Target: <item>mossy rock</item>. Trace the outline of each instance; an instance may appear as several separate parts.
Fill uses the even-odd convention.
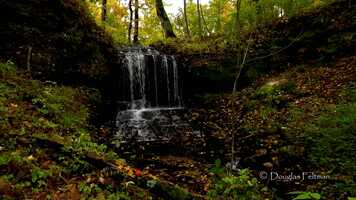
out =
[[[296,87],[294,82],[286,79],[279,79],[281,80],[277,80],[271,81],[265,84],[258,89],[254,96],[256,98],[268,98],[280,95],[283,93],[286,94],[295,94],[296,92]]]

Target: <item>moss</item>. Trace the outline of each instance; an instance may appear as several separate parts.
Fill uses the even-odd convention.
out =
[[[14,63],[10,60],[5,63],[0,63],[0,77],[3,77],[9,74],[13,74],[16,70],[16,67]]]
[[[255,102],[255,103],[250,103],[250,107],[256,104],[256,100],[257,100],[261,101],[265,103],[265,107],[271,109],[278,109],[287,106],[290,96],[299,94],[298,93],[295,82],[290,80],[282,79],[281,80],[271,81],[263,85],[256,90],[252,97],[252,102]],[[265,116],[262,118],[264,118],[268,117],[266,115],[262,115]],[[268,109],[263,109],[264,111],[268,111]]]
[[[178,186],[173,187],[168,189],[169,188],[164,188],[163,190],[167,192],[170,198],[178,200],[185,200],[192,199],[191,195],[186,191]]]
[[[352,102],[356,102],[356,82],[351,82],[343,91],[341,95],[342,96],[347,100]]]
[[[280,79],[282,80],[271,81],[265,84],[258,89],[255,96],[258,97],[270,97],[278,94],[284,92],[291,94],[295,93],[295,84],[293,81],[289,81],[285,79]]]
[[[353,103],[341,105],[337,105],[334,109],[325,111],[307,128],[307,142],[310,154],[308,155],[314,163],[324,168],[327,168],[334,171],[334,173],[339,173],[346,174],[353,171],[356,171],[356,163],[353,158],[356,153],[355,149],[356,139],[355,135],[356,131],[355,127],[356,115],[356,104],[354,101]]]
[[[89,152],[94,152],[102,156],[106,157],[107,149],[105,145],[95,143],[89,134],[97,130],[89,125],[91,101],[96,100],[99,96],[97,90],[83,87],[72,87],[64,86],[51,82],[43,82],[31,79],[25,74],[16,68],[12,62],[6,63],[0,63],[0,149],[0,180],[3,176],[12,175],[7,178],[9,183],[14,190],[20,190],[25,192],[20,194],[16,194],[19,199],[24,199],[41,192],[45,192],[49,193],[49,188],[64,184],[60,177],[63,175],[72,177],[93,171],[92,167],[82,156]],[[54,141],[57,143],[65,145],[65,149],[58,151],[55,146],[49,148],[38,141]],[[107,154],[114,160],[118,159],[117,154],[111,152]],[[71,152],[71,156],[66,155],[65,152]]]

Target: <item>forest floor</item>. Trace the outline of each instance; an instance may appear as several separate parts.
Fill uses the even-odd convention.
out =
[[[355,113],[356,93],[356,55],[335,58],[331,63],[317,63],[288,67],[286,71],[273,73],[262,76],[252,85],[234,95],[228,94],[224,97],[208,97],[211,101],[210,106],[206,106],[192,110],[192,120],[200,125],[206,133],[211,133],[209,140],[221,140],[221,144],[228,144],[220,156],[227,162],[234,160],[238,161],[240,167],[247,167],[253,170],[257,178],[261,172],[277,172],[284,175],[292,173],[312,172],[331,176],[333,180],[321,181],[275,181],[258,179],[273,188],[277,188],[277,194],[287,198],[286,193],[294,191],[316,191],[322,193],[325,199],[342,199],[349,195],[355,195],[355,160],[354,154],[356,117]],[[232,159],[231,148],[233,144],[235,151]],[[222,150],[218,147],[212,151]]]
[[[237,95],[209,96],[206,104],[199,108],[191,109],[187,117],[193,124],[197,124],[205,134],[204,138],[206,155],[198,156],[145,152],[141,158],[134,158],[136,164],[131,168],[105,145],[95,143],[89,136],[98,133],[88,125],[87,120],[90,110],[89,98],[96,98],[93,91],[88,92],[88,88],[72,88],[56,85],[56,83],[36,81],[17,71],[12,63],[1,64],[1,129],[2,135],[0,164],[1,168],[0,190],[3,198],[8,199],[19,198],[45,199],[50,196],[55,199],[106,198],[116,199],[121,198],[146,199],[150,197],[165,198],[162,192],[155,193],[150,187],[140,185],[140,178],[153,177],[158,182],[165,181],[186,189],[192,194],[202,198],[207,194],[214,199],[214,194],[220,194],[230,187],[238,187],[268,199],[280,197],[285,199],[289,197],[288,192],[297,191],[309,191],[316,192],[328,199],[342,199],[355,193],[355,161],[354,157],[356,104],[356,55],[340,57],[327,64],[310,64],[299,66],[291,66],[287,71],[264,75],[252,85],[240,91]],[[273,181],[260,179],[258,174],[264,171],[283,174],[311,172],[331,176],[330,180],[310,181]],[[122,175],[117,176],[115,172],[87,159],[88,153],[93,153],[112,161]],[[172,198],[181,199],[188,198],[182,189],[175,193],[168,193]],[[233,168],[234,163],[238,169],[250,169],[249,173],[245,172],[245,179],[240,175],[242,171]],[[231,165],[231,148],[233,140],[235,150]],[[233,182],[223,183],[229,176]],[[213,165],[212,158],[219,158]],[[99,130],[100,134],[105,134],[105,130]],[[151,184],[159,184],[152,181],[146,181]],[[232,133],[236,139],[230,138]],[[55,146],[63,143],[62,147]]]
[[[192,124],[196,124],[204,134],[204,154],[200,156],[190,156],[161,152],[148,153],[143,157],[139,166],[160,178],[173,182],[195,193],[206,194],[214,199],[214,191],[221,195],[230,187],[236,187],[244,181],[238,176],[240,169],[247,168],[251,170],[248,180],[253,181],[255,176],[263,184],[253,186],[265,192],[258,192],[267,199],[272,198],[290,199],[294,196],[287,193],[297,191],[314,192],[321,195],[325,199],[344,199],[355,194],[355,161],[354,157],[356,110],[356,55],[339,57],[328,63],[317,63],[294,66],[289,66],[286,71],[267,74],[261,77],[253,84],[234,95],[230,94],[211,96],[207,96],[204,100],[205,104],[190,110],[186,117]],[[293,174],[302,176],[302,172],[312,172],[316,174],[329,177],[325,180],[271,180],[272,176],[266,179],[259,175],[264,172],[271,173],[277,173],[284,176]],[[221,183],[226,177],[236,177],[235,183]],[[224,198],[232,198],[234,194],[228,193]],[[234,144],[234,156],[230,154]],[[242,192],[237,199],[244,197]]]

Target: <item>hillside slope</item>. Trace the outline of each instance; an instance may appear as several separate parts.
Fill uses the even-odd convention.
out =
[[[184,116],[202,133],[198,144],[189,138],[184,138],[181,143],[189,154],[182,156],[179,152],[165,151],[161,144],[160,155],[138,146],[127,160],[137,168],[130,167],[110,147],[112,134],[108,128],[94,126],[91,121],[98,111],[109,115],[116,110],[109,106],[108,112],[98,105],[111,97],[111,91],[119,95],[113,83],[116,79],[115,69],[120,65],[118,54],[111,39],[90,17],[83,2],[79,0],[20,0],[1,2],[0,51],[0,199],[9,199],[208,199],[292,199],[291,191],[305,191],[323,199],[345,199],[356,196],[355,130],[356,118],[356,34],[355,5],[348,7],[348,1],[339,1],[315,12],[305,13],[290,19],[283,18],[259,28],[254,33],[254,38],[241,82],[242,88],[237,94],[222,93],[230,89],[236,70],[234,66],[236,49],[230,44],[225,44],[221,38],[213,38],[194,51],[188,44],[179,41],[156,47],[172,54],[177,54],[178,58],[190,70],[184,77],[186,96],[199,94],[200,98]],[[308,181],[274,181],[260,176],[262,172],[277,172],[284,175],[292,173],[313,172],[330,178],[326,180]],[[100,117],[99,124],[106,119]]]
[[[284,17],[280,18],[258,27],[252,32],[244,35],[242,40],[245,44],[249,41],[251,33],[251,39],[244,69],[239,84],[242,88],[252,82],[262,74],[278,70],[285,70],[288,65],[299,65],[306,62],[315,63],[327,63],[334,57],[338,55],[352,54],[356,49],[356,6],[354,3],[350,8],[348,0],[341,0],[309,12],[302,13],[290,18]],[[189,72],[185,78],[187,96],[208,92],[231,91],[233,86],[234,79],[237,72],[236,65],[236,47],[226,38],[217,36],[204,38],[197,41],[187,39],[169,42],[166,44],[160,43],[152,45],[162,51],[177,55],[179,61],[187,67]]]
[[[88,10],[84,1],[76,0],[67,0],[63,1],[59,0],[52,1],[48,0],[18,0],[16,1],[2,1],[0,9],[0,58],[6,61],[10,59],[23,69],[29,68],[33,76],[43,79],[47,79],[74,84],[85,84],[90,85],[101,84],[103,80],[107,77],[110,70],[119,61],[117,51],[110,36],[100,27],[95,22]]]
[[[302,176],[302,172],[312,172],[317,175],[326,176],[324,180],[293,180],[286,181],[282,180],[258,179],[269,187],[276,189],[275,195],[283,199],[291,199],[289,192],[299,191],[314,192],[319,194],[325,199],[345,199],[356,196],[355,168],[356,122],[356,57],[355,52],[350,55],[340,55],[326,62],[320,61],[316,62],[312,59],[304,59],[305,63],[297,65],[285,65],[284,70],[272,71],[262,75],[251,84],[235,94],[215,95],[207,95],[202,103],[191,111],[192,122],[200,126],[206,135],[207,147],[207,152],[213,152],[212,159],[223,158],[227,164],[233,159],[239,163],[238,167],[252,169],[256,177],[259,177],[261,172],[272,172],[286,176],[292,174]],[[234,149],[233,156],[231,151],[232,145]],[[220,149],[223,144],[225,150]],[[216,143],[221,145],[216,148]]]
[[[99,169],[83,158],[86,152],[92,152],[102,156],[107,155],[112,159],[119,159],[115,153],[109,151],[105,145],[95,143],[93,135],[97,133],[96,129],[89,124],[89,118],[92,113],[95,101],[100,97],[99,91],[83,87],[76,87],[62,86],[50,81],[43,82],[31,79],[28,75],[20,70],[12,62],[0,63],[0,184],[0,199],[46,199],[50,197],[57,199],[79,199],[81,192],[83,198],[91,196],[89,185],[99,180],[94,180],[88,184],[86,180],[91,176],[88,174],[99,174]],[[119,195],[125,196],[120,187],[108,189],[103,195],[115,197]],[[57,145],[63,143],[64,149]]]

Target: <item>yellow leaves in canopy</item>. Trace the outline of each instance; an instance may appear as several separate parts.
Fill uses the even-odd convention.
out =
[[[313,7],[317,7],[321,6],[321,0],[314,0],[313,3]]]
[[[223,20],[228,19],[229,19],[229,17],[235,10],[235,6],[233,2],[229,1],[227,1],[224,5],[223,3],[223,7],[221,11],[222,18]]]
[[[114,14],[112,15],[116,16],[117,20],[122,21],[128,14],[127,8],[119,1],[115,0],[108,0],[107,2],[107,6],[109,13],[110,14]]]
[[[115,16],[115,18],[119,21],[123,21],[124,19],[128,14],[127,8],[119,1],[115,0],[107,0],[107,14]],[[94,17],[97,22],[101,22],[101,6],[100,2],[95,2],[88,0],[86,0],[86,2],[88,6],[90,12]]]
[[[90,13],[95,19],[98,23],[100,21],[101,9],[101,5],[98,3],[91,2],[90,0],[86,0],[86,3],[89,9]]]
[[[106,31],[112,34],[116,32],[114,31],[116,31],[118,30],[114,27],[110,26],[106,26]]]

